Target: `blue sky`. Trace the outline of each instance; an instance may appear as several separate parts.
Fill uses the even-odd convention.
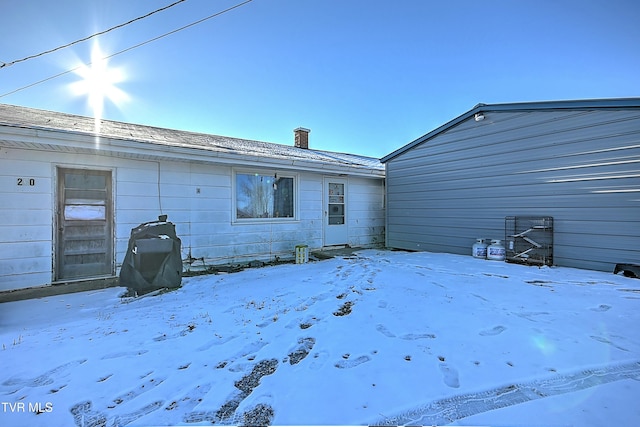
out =
[[[126,94],[126,99],[105,100],[103,118],[115,120],[293,145],[293,129],[300,126],[311,129],[310,147],[382,157],[479,104],[570,99],[640,97],[640,3],[635,0],[439,1],[415,0],[253,0],[242,7],[151,43],[110,58],[107,66],[119,72],[121,80],[113,85]],[[53,5],[49,0],[0,0],[0,61],[9,62],[62,45],[122,23],[169,4],[174,0],[60,0]],[[89,62],[95,39],[105,55],[111,55],[239,3],[241,0],[188,0],[169,9],[94,39],[44,56],[0,68],[0,95]],[[92,116],[86,95],[74,93],[72,84],[82,79],[77,73],[71,73],[0,98],[4,103]]]

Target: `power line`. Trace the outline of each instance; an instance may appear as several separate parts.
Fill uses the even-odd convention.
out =
[[[154,14],[170,8],[187,0],[179,0],[169,5],[161,8],[144,15],[102,31],[72,42],[46,51],[9,62],[5,62],[1,61],[0,68],[8,67],[17,63],[22,62],[64,49],[79,43],[86,41],[90,39],[107,33],[116,29],[121,28],[139,20],[146,18]]]
[[[104,57],[100,60],[105,60],[129,51],[165,37],[191,27],[240,7],[254,0],[246,0],[226,9],[208,16],[199,20],[151,39]],[[75,71],[83,67],[92,65],[92,61],[88,63],[76,67],[30,84],[0,95],[1,98],[40,84]]]

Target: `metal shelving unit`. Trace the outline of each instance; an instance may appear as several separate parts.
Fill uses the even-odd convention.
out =
[[[553,217],[509,216],[505,218],[505,239],[506,261],[538,265],[553,265]]]

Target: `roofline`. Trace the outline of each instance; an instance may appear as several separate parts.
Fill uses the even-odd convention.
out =
[[[0,124],[0,130],[5,130],[0,139],[0,147],[19,148],[48,151],[64,149],[76,152],[146,160],[161,160],[182,161],[233,166],[241,166],[284,169],[289,170],[300,170],[330,174],[346,174],[352,176],[373,177],[384,178],[385,172],[384,168],[373,168],[359,165],[316,162],[306,159],[266,157],[247,154],[240,154],[210,150],[200,147],[184,147],[130,139],[108,137],[76,131]],[[91,140],[91,145],[86,144]],[[163,150],[158,150],[159,145]]]
[[[372,165],[350,162],[332,155],[344,155],[378,162],[378,158],[356,154],[310,149],[303,150],[335,158],[336,162],[331,162],[294,157],[263,156],[258,154],[229,152],[209,149],[205,146],[182,146],[143,139],[133,136],[129,138],[118,135],[111,136],[87,131],[8,122],[0,120],[0,147],[19,148],[44,150],[59,149],[64,146],[79,152],[117,156],[121,155],[128,158],[141,158],[161,160],[174,160],[225,165],[240,165],[300,170],[330,174],[343,174],[354,176],[384,178],[385,172],[384,166],[379,164]],[[222,138],[250,143],[256,143],[293,148],[293,146],[278,143],[245,139],[184,130],[175,129],[103,119],[102,122],[106,122],[187,134]],[[7,104],[0,104],[4,106],[24,109],[42,113],[49,113],[91,119],[91,117]],[[311,131],[299,126],[296,130]],[[41,137],[47,138],[46,142],[40,141]],[[97,140],[99,149],[94,146]],[[90,140],[93,145],[86,145]]]
[[[537,111],[544,110],[548,111],[559,110],[605,109],[609,108],[613,109],[628,108],[640,108],[640,98],[611,98],[607,99],[596,99],[574,100],[550,101],[525,102],[511,103],[487,104],[480,103],[470,110],[413,141],[385,156],[380,159],[383,164],[402,154],[412,148],[424,142],[472,117],[477,113],[482,112],[527,111]]]

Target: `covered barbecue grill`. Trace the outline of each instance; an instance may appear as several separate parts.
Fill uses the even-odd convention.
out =
[[[177,237],[174,224],[167,221],[167,215],[160,215],[157,221],[144,223],[132,229],[127,251],[120,272],[120,285],[126,286],[140,294],[146,293],[163,288],[178,288],[181,284],[182,265],[181,252],[181,240]]]

